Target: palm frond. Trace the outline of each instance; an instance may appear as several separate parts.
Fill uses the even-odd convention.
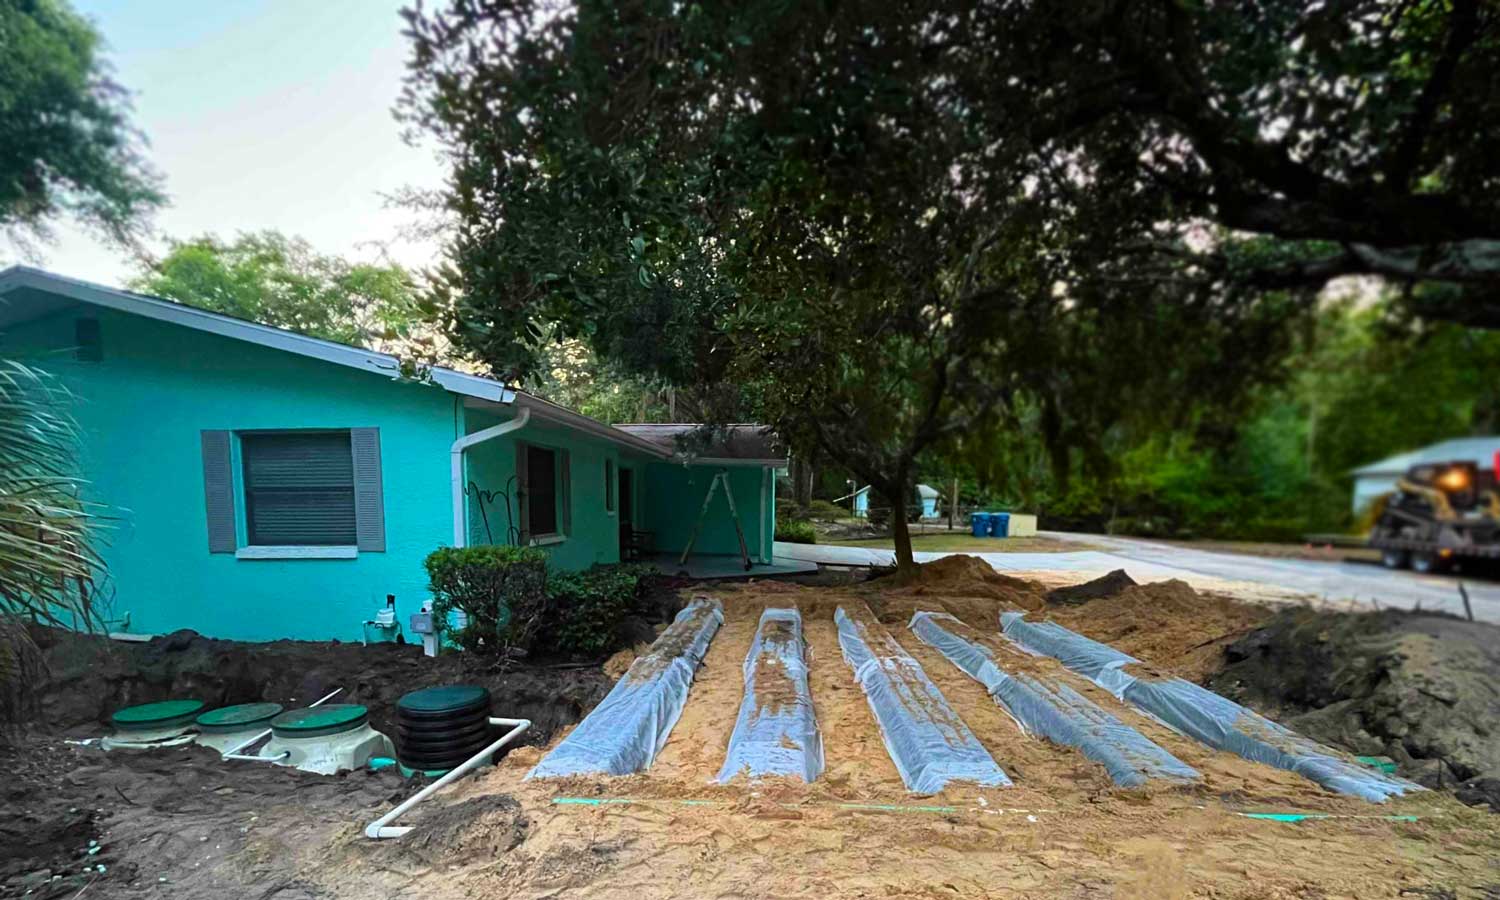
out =
[[[51,375],[16,360],[0,360],[0,616],[64,627],[93,628],[97,623],[95,590],[104,569],[94,546],[99,519],[96,510],[82,495],[84,485],[78,460],[79,430],[70,413],[72,396]],[[14,631],[5,631],[0,638],[14,637]]]

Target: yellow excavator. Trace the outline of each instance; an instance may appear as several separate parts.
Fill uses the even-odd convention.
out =
[[[1438,572],[1466,559],[1500,559],[1500,495],[1493,470],[1481,470],[1472,461],[1414,465],[1397,483],[1396,490],[1379,498],[1369,544],[1382,552],[1382,563],[1390,569],[1407,568],[1424,573]]]

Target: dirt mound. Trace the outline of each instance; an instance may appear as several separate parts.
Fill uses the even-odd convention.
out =
[[[613,682],[597,667],[557,667],[521,664],[502,671],[472,654],[447,654],[428,659],[417,645],[284,641],[254,644],[205,638],[188,630],[137,645],[51,629],[36,629],[49,672],[37,695],[42,722],[53,729],[97,735],[110,713],[122,707],[176,697],[198,698],[211,707],[268,700],[291,706],[307,704],[342,686],[338,701],[367,705],[375,728],[388,729],[395,702],[407,692],[426,687],[459,683],[481,684],[491,691],[495,715],[530,718],[534,724],[524,738],[527,742],[543,743],[559,728],[576,722],[607,693]]]
[[[1042,608],[1043,600],[1038,588],[1030,582],[1001,574],[981,558],[967,555],[952,555],[921,565],[915,576],[904,582],[890,585],[888,589],[904,591],[916,596],[975,597],[995,600],[1021,609],[1034,610]]]
[[[1112,646],[1160,669],[1196,681],[1221,667],[1224,646],[1264,622],[1272,614],[1266,608],[1247,604],[1225,597],[1198,592],[1182,581],[1172,580],[1128,587],[1118,593],[1074,607],[1054,607],[1049,616],[1062,625]]]
[[[412,831],[401,839],[399,846],[421,862],[432,865],[464,859],[496,857],[517,847],[525,840],[529,824],[516,800],[507,794],[487,794],[444,805],[433,805],[427,809],[418,808],[411,816]]]
[[[1103,598],[1110,597],[1138,584],[1122,569],[1117,569],[1101,577],[1078,585],[1058,588],[1048,591],[1045,597],[1047,604],[1076,605]]]
[[[643,642],[618,651],[607,659],[602,665],[601,669],[605,675],[613,681],[616,681],[626,673],[637,657],[648,649],[649,644]]]
[[[63,898],[172,896],[196,900],[223,897],[309,897],[326,895],[305,889],[291,860],[296,853],[326,847],[335,836],[350,833],[423,786],[421,779],[404,780],[392,770],[378,773],[363,770],[329,778],[279,766],[223,762],[218,754],[196,745],[147,753],[111,752],[30,736],[0,756],[8,777],[0,808],[0,821],[17,827],[0,838],[0,897]],[[421,807],[411,815],[411,825],[422,825]],[[30,833],[20,840],[16,832],[23,827]],[[222,865],[234,855],[235,865]]]
[[[1292,729],[1363,755],[1388,757],[1397,763],[1399,773],[1429,787],[1454,789],[1461,800],[1473,804],[1486,803],[1500,812],[1500,742],[1495,735],[1500,719],[1500,627],[1439,616],[1390,611],[1375,613],[1321,612],[1299,607],[1281,611],[1265,625],[1227,648],[1229,664],[1209,682],[1220,693],[1274,711]]]

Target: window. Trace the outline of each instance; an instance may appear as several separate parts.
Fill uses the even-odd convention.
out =
[[[613,460],[606,460],[604,467],[605,510],[610,513],[614,513],[616,508],[615,501],[615,476]]]
[[[250,432],[240,434],[247,543],[252,546],[355,546],[357,541],[354,463],[349,430],[260,433]]]
[[[529,534],[534,538],[560,534],[558,525],[557,452],[550,449],[527,445],[526,451],[527,476],[526,480]]]

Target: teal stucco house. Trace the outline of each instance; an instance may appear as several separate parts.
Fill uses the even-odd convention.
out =
[[[740,569],[740,541],[722,489],[727,480],[754,572],[778,570],[773,555],[776,473],[786,462],[766,430],[736,425],[716,445],[689,458],[678,451],[677,437],[693,425],[610,426],[487,378],[439,367],[418,379],[402,378],[397,358],[22,266],[0,271],[0,354],[51,372],[74,396],[89,497],[111,517],[101,552],[110,574],[101,598],[111,629],[150,634],[190,628],[209,636],[245,640],[361,638],[363,624],[393,593],[402,622],[427,598],[424,556],[441,545],[508,543],[543,547],[557,568],[580,569],[638,553],[673,570],[717,481],[692,557],[722,560],[721,571]]]

